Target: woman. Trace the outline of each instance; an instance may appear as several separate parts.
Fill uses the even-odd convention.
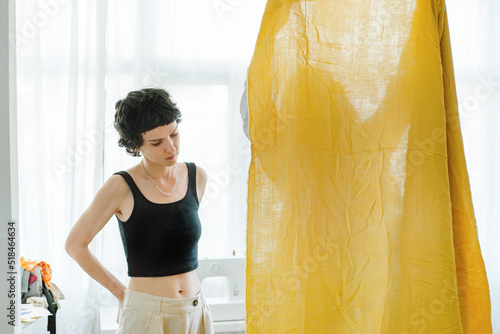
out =
[[[213,333],[210,311],[205,301],[195,269],[198,265],[197,254],[197,244],[202,231],[198,215],[198,208],[206,186],[207,176],[204,170],[192,163],[181,163],[177,161],[180,150],[179,124],[181,120],[181,114],[167,92],[161,89],[144,89],[130,92],[126,98],[116,103],[115,126],[120,135],[119,145],[125,148],[130,155],[143,157],[140,163],[125,171],[119,172],[109,178],[96,195],[90,206],[82,215],[72,229],[66,241],[66,250],[88,274],[112,293],[119,300],[120,310],[118,316],[119,329],[117,333]],[[111,274],[88,249],[88,245],[113,215],[117,217],[128,266],[128,273],[131,278],[128,288]]]

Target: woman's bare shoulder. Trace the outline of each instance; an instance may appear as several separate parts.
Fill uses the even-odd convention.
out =
[[[106,195],[111,195],[115,198],[125,196],[130,192],[130,188],[127,182],[124,177],[118,174],[112,174],[106,181],[101,188],[100,192]],[[127,173],[131,174],[127,169]]]
[[[198,196],[198,202],[201,202],[202,199],[204,194],[207,183],[207,174],[203,168],[197,165],[196,166],[196,184]]]
[[[196,165],[196,169],[197,181],[199,181],[205,183],[206,183],[207,178],[207,174],[203,168],[198,165]]]

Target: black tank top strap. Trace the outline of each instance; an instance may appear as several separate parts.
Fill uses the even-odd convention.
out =
[[[114,175],[120,175],[124,178],[132,192],[134,199],[135,200],[136,200],[138,196],[136,195],[140,194],[140,190],[138,188],[136,184],[133,180],[129,173],[125,171],[120,171],[113,174]]]
[[[185,164],[187,164],[188,171],[189,187],[196,200],[197,204],[198,203],[198,199],[196,183],[196,166],[194,163],[190,162]]]

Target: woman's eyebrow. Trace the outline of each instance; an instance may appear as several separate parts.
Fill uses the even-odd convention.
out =
[[[158,141],[163,139],[164,138],[160,138],[158,139],[153,139],[147,141],[149,142]],[[178,123],[176,127],[172,132],[173,134],[176,130],[177,132],[178,127]]]

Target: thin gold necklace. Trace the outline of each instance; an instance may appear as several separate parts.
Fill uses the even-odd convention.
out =
[[[175,181],[174,186],[172,192],[168,193],[161,190],[151,177],[146,171],[143,165],[143,161],[141,159],[141,166],[143,170],[148,177],[158,190],[163,196],[171,196],[174,192],[176,187],[177,181],[177,175],[175,167],[174,166],[174,170],[175,178],[174,176]]]

